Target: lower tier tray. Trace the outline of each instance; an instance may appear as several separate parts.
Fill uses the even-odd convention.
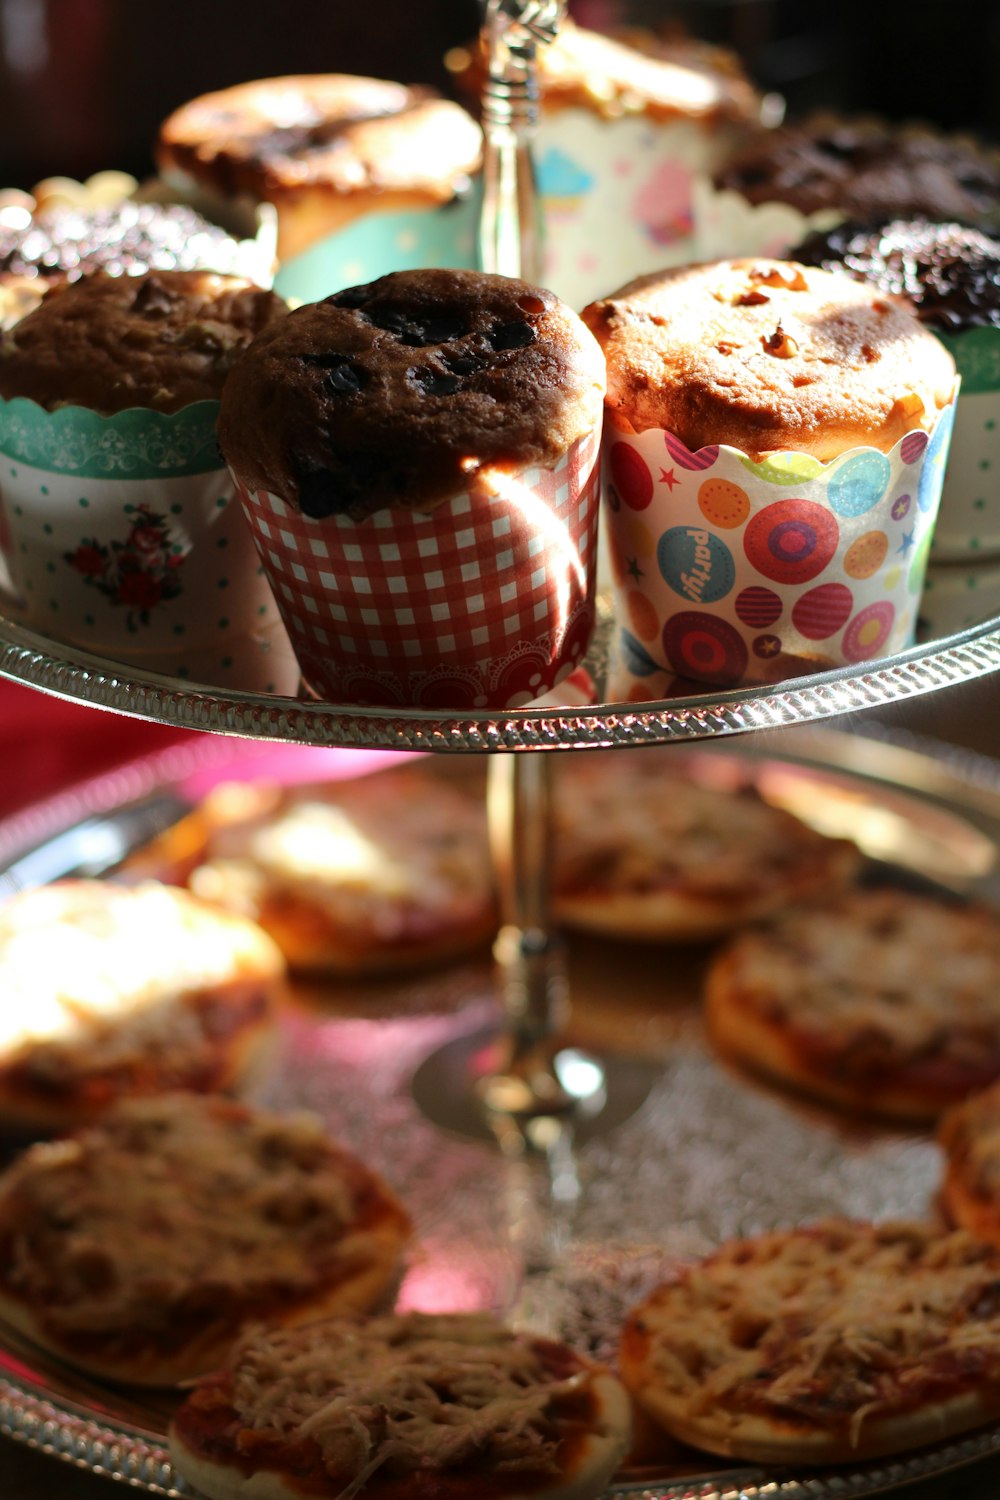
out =
[[[252,1092],[257,1103],[318,1111],[336,1135],[400,1186],[417,1223],[418,1245],[401,1288],[401,1306],[426,1310],[490,1308],[612,1360],[623,1311],[680,1262],[701,1255],[724,1238],[837,1213],[883,1218],[932,1212],[941,1166],[939,1150],[926,1134],[871,1125],[810,1106],[739,1075],[714,1057],[707,1046],[699,1009],[700,979],[709,949],[646,947],[579,938],[570,944],[574,1039],[585,1049],[653,1063],[652,1087],[643,1107],[617,1129],[585,1139],[563,1169],[573,1181],[554,1184],[542,1169],[428,1122],[413,1098],[412,1080],[422,1061],[450,1041],[467,1055],[498,1021],[498,1005],[488,955],[409,979],[298,986],[282,1020],[280,1047]],[[690,761],[693,775],[707,756],[756,781],[764,794],[832,834],[850,832],[885,875],[1000,902],[1000,765],[921,744],[816,730],[669,752]],[[0,884],[9,890],[76,870],[101,871],[220,778],[265,775],[297,780],[369,770],[383,759],[205,738],[85,785],[0,827]],[[170,1465],[163,1440],[175,1397],[90,1382],[0,1326],[0,1432],[56,1457],[161,1496],[193,1495]],[[1000,1451],[1000,1423],[953,1441],[877,1463],[794,1473],[727,1464],[659,1438],[643,1438],[610,1494],[660,1500],[856,1498],[947,1473]],[[478,763],[434,761],[436,775],[482,776]]]

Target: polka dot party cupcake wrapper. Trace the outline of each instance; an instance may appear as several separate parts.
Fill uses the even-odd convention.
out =
[[[961,562],[938,563],[932,557],[927,572],[919,613],[917,639],[921,642],[930,642],[984,623],[1000,616],[1000,560],[977,559]]]
[[[48,411],[23,397],[0,402],[0,549],[6,594],[2,607],[28,628],[99,655],[188,680],[232,684],[254,691],[294,692],[300,675],[272,595],[215,442],[217,401],[199,402],[170,416],[137,407],[107,418],[80,406]]]
[[[273,494],[237,487],[307,684],[315,694],[334,702],[450,709],[513,708],[538,699],[569,677],[580,664],[592,632],[599,476],[597,433],[576,441],[553,469],[493,470],[478,489],[457,496],[425,514],[393,508],[381,510],[360,523],[343,516],[311,520]]]
[[[606,522],[616,594],[617,627],[609,696],[620,701],[656,696],[656,682],[675,675],[719,688],[773,682],[808,671],[869,660],[901,649],[912,641],[950,435],[953,407],[943,411],[933,431],[908,433],[889,454],[866,448],[854,449],[825,464],[805,453],[781,453],[757,463],[736,449],[719,445],[691,452],[671,433],[656,429],[640,434],[607,433],[605,467]]]
[[[605,120],[585,109],[567,108],[543,114],[536,131],[534,150],[544,241],[543,283],[577,310],[641,274],[692,260],[692,186],[695,178],[721,164],[732,141],[730,127],[678,120],[659,123],[641,118]]]
[[[985,556],[1000,557],[1000,333],[1000,329],[980,326],[953,335],[938,334],[955,359],[962,383],[955,414],[955,425],[931,555],[936,562],[975,562]]]

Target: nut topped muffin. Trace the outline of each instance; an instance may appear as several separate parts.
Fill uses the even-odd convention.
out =
[[[192,183],[224,197],[244,195],[274,203],[279,213],[279,258],[287,259],[371,208],[390,210],[439,204],[450,200],[479,166],[482,139],[477,125],[461,106],[435,96],[431,90],[370,78],[336,74],[287,76],[246,83],[202,96],[180,107],[162,124],[155,157],[166,179],[188,187]]]
[[[458,269],[399,272],[299,309],[263,335],[236,361],[223,398],[219,432],[225,458],[251,488],[274,490],[312,519],[344,513],[357,520],[387,507],[424,511],[469,488],[479,472],[495,466],[552,465],[572,443],[599,424],[605,375],[600,351],[578,318],[551,293],[518,280]]]
[[[21,319],[0,341],[0,398],[27,397],[50,411],[74,404],[108,416],[136,406],[169,413],[199,401],[217,399],[235,353],[271,323],[284,318],[287,309],[279,297],[249,281],[202,271],[158,271],[135,277],[111,276],[101,272],[52,289],[37,308]]]
[[[691,450],[718,443],[734,446],[753,459],[788,448],[826,461],[861,443],[888,452],[908,431],[930,430],[954,393],[955,371],[953,359],[905,307],[846,277],[789,262],[748,259],[694,266],[642,278],[585,310],[583,317],[605,349],[608,361],[608,407],[612,421],[626,430],[667,429]]]

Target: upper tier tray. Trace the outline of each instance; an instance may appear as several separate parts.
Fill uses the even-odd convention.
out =
[[[1000,669],[1000,617],[879,660],[791,679],[774,686],[725,690],[636,704],[602,701],[611,613],[605,610],[586,664],[596,684],[598,702],[589,706],[524,708],[509,713],[378,708],[247,692],[163,676],[84,652],[34,633],[0,614],[0,676],[76,701],[183,728],[300,744],[457,753],[620,746],[685,741],[793,725],[885,705],[972,680]]]

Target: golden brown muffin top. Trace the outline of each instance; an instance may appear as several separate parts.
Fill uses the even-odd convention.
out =
[[[436,97],[431,90],[363,77],[335,75],[291,75],[250,82],[199,97],[176,110],[162,125],[155,155],[162,171],[179,170],[226,196],[244,193],[262,197],[297,187],[325,186],[338,193],[373,192],[401,189],[426,192],[433,201],[447,200],[479,164],[482,143],[479,127],[459,104]]]
[[[600,424],[605,368],[599,347],[577,316],[550,292],[517,280],[470,270],[400,271],[299,309],[263,335],[236,361],[221,405],[219,438],[226,459],[251,489],[271,490],[315,519],[342,512],[358,519],[390,505],[425,510],[473,486],[478,472],[491,466],[553,465],[576,439]]]
[[[925,126],[892,124],[875,118],[855,118],[819,113],[753,137],[731,158],[715,177],[716,187],[736,191],[752,203],[784,202],[804,213],[838,209],[848,217],[873,220],[925,216],[937,221],[996,219],[1000,216],[1000,155],[968,137],[943,135]]]
[[[0,338],[0,397],[28,397],[48,409],[71,405],[87,407],[106,416],[136,406],[172,413],[194,402],[218,398],[236,352],[268,325],[283,320],[288,309],[279,297],[248,280],[202,271],[157,271],[134,277],[98,273],[51,289],[38,306]]]
[[[641,278],[584,310],[583,317],[605,349],[608,365],[608,407],[611,420],[625,430],[667,429],[692,449],[716,443],[731,445],[756,459],[771,451],[805,451],[824,461],[859,443],[889,451],[907,431],[930,428],[955,391],[955,364],[946,350],[903,304],[845,276],[790,262],[747,259],[692,266]]]
[[[760,117],[760,100],[733,53],[691,39],[667,43],[647,32],[635,30],[618,40],[564,20],[553,43],[538,48],[537,75],[544,110],[580,106],[610,118],[641,113],[654,120],[688,118],[710,121],[719,117],[754,122]],[[486,60],[481,41],[467,49],[456,49],[445,59],[463,91],[478,98],[486,72]]]

